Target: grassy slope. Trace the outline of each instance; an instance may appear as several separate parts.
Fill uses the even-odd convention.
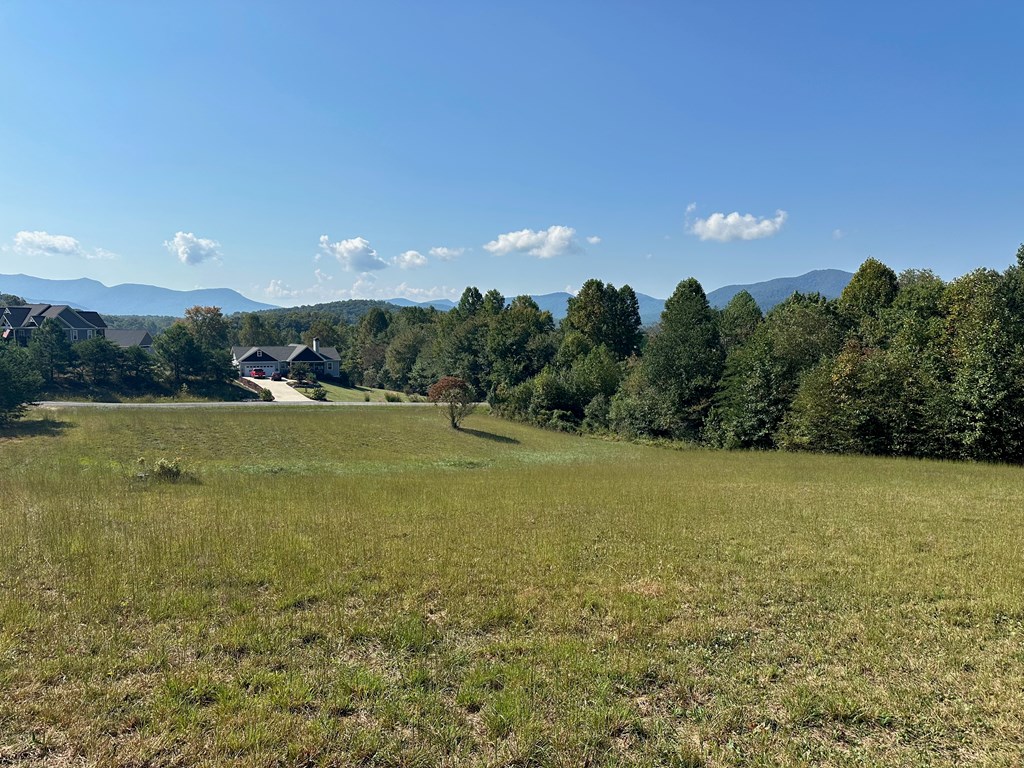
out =
[[[326,382],[318,382],[327,392],[327,400],[331,402],[348,402],[365,401],[368,394],[370,402],[386,402],[385,394],[398,395],[402,401],[409,400],[408,396],[401,393],[381,389],[362,387],[342,387]]]
[[[21,428],[22,438],[0,442],[4,503],[0,521],[0,761],[237,765],[316,764],[447,765],[1012,765],[1024,760],[1024,522],[1021,515],[1021,470],[1004,467],[793,455],[676,451],[579,439],[476,415],[456,434],[430,409],[308,409],[170,412],[74,410]],[[199,484],[159,485],[138,482],[136,458],[182,455],[199,475]]]

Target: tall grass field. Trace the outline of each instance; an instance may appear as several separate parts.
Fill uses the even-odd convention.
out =
[[[1003,766],[1024,765],[1024,470],[1014,467],[827,456],[677,450],[579,438],[476,415],[455,432],[433,408],[307,408],[43,410],[0,436],[0,766]]]

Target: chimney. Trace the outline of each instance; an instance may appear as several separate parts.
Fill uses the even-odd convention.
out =
[[[312,348],[314,352],[319,352],[319,338],[313,338],[312,343]]]

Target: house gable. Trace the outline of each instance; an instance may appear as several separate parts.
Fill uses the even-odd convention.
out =
[[[241,357],[236,356],[236,360],[240,363],[257,363],[265,361],[268,362],[278,362],[279,358],[263,348],[259,347],[253,347],[244,352]]]
[[[295,350],[288,358],[289,363],[300,362],[321,362],[325,359],[321,355],[305,345],[299,345]]]

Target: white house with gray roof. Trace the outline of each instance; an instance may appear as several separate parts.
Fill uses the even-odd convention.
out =
[[[292,344],[281,346],[238,346],[232,347],[233,362],[242,377],[251,376],[254,370],[261,369],[268,377],[275,373],[288,374],[293,363],[306,363],[314,374],[337,378],[340,374],[340,356],[336,348],[319,346],[319,339],[314,339],[312,346],[301,344]]]

